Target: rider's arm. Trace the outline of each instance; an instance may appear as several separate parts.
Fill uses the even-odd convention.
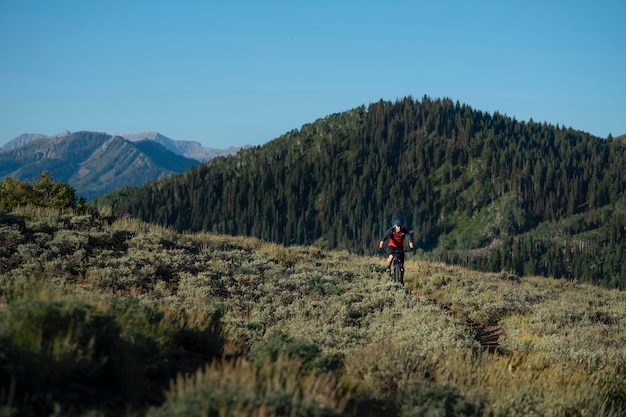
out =
[[[410,248],[412,250],[414,249],[414,245],[411,237],[410,232],[408,229],[404,229],[406,230],[406,235],[408,238],[409,249]]]
[[[388,229],[381,239],[379,243],[379,249],[382,249],[384,245],[384,242],[389,238],[391,234],[389,230]]]

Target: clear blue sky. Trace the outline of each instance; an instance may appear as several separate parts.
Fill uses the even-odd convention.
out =
[[[0,0],[0,145],[23,133],[55,134],[64,131],[94,130],[111,134],[157,131],[173,139],[200,141],[204,146],[220,148],[264,143],[315,119],[380,100],[393,100],[410,95],[417,99],[447,97],[481,111],[502,113],[520,120],[532,120],[583,130],[602,137],[626,134],[626,0],[568,1],[534,0],[527,1],[431,0],[396,1],[288,0],[283,1],[37,0]]]

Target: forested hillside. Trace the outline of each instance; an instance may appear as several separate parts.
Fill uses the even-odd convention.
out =
[[[253,236],[283,244],[313,244],[360,253],[373,253],[382,235],[395,215],[401,215],[414,233],[420,257],[465,265],[487,271],[509,270],[521,274],[537,274],[622,287],[626,281],[626,255],[625,246],[626,202],[622,196],[626,186],[624,142],[609,138],[603,139],[569,128],[514,119],[498,113],[485,113],[451,100],[408,97],[394,102],[382,101],[317,120],[261,146],[244,150],[232,157],[220,158],[168,179],[152,182],[141,188],[127,188],[96,202],[111,205],[117,214],[127,213],[147,221],[170,226],[177,230],[206,231]]]

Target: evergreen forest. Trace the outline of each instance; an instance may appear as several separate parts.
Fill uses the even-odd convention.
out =
[[[623,289],[626,283],[626,201],[624,197],[626,156],[623,138],[600,138],[569,127],[519,120],[499,113],[484,112],[446,98],[434,99],[424,96],[421,101],[408,96],[394,101],[381,101],[324,117],[262,145],[245,149],[232,156],[218,158],[177,175],[147,183],[144,187],[127,187],[92,202],[97,206],[110,206],[116,215],[128,215],[149,222],[188,232],[203,231],[253,237],[286,245],[315,245],[323,249],[338,249],[357,254],[375,254],[381,237],[396,216],[401,216],[413,234],[418,259],[445,262],[488,272],[505,271],[520,275],[540,275]]]

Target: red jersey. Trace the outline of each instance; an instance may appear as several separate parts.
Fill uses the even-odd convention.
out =
[[[402,249],[404,248],[404,242],[405,236],[409,235],[409,231],[406,227],[402,226],[399,231],[394,227],[393,227],[387,231],[381,240],[384,241],[389,239],[388,246],[390,247]]]

